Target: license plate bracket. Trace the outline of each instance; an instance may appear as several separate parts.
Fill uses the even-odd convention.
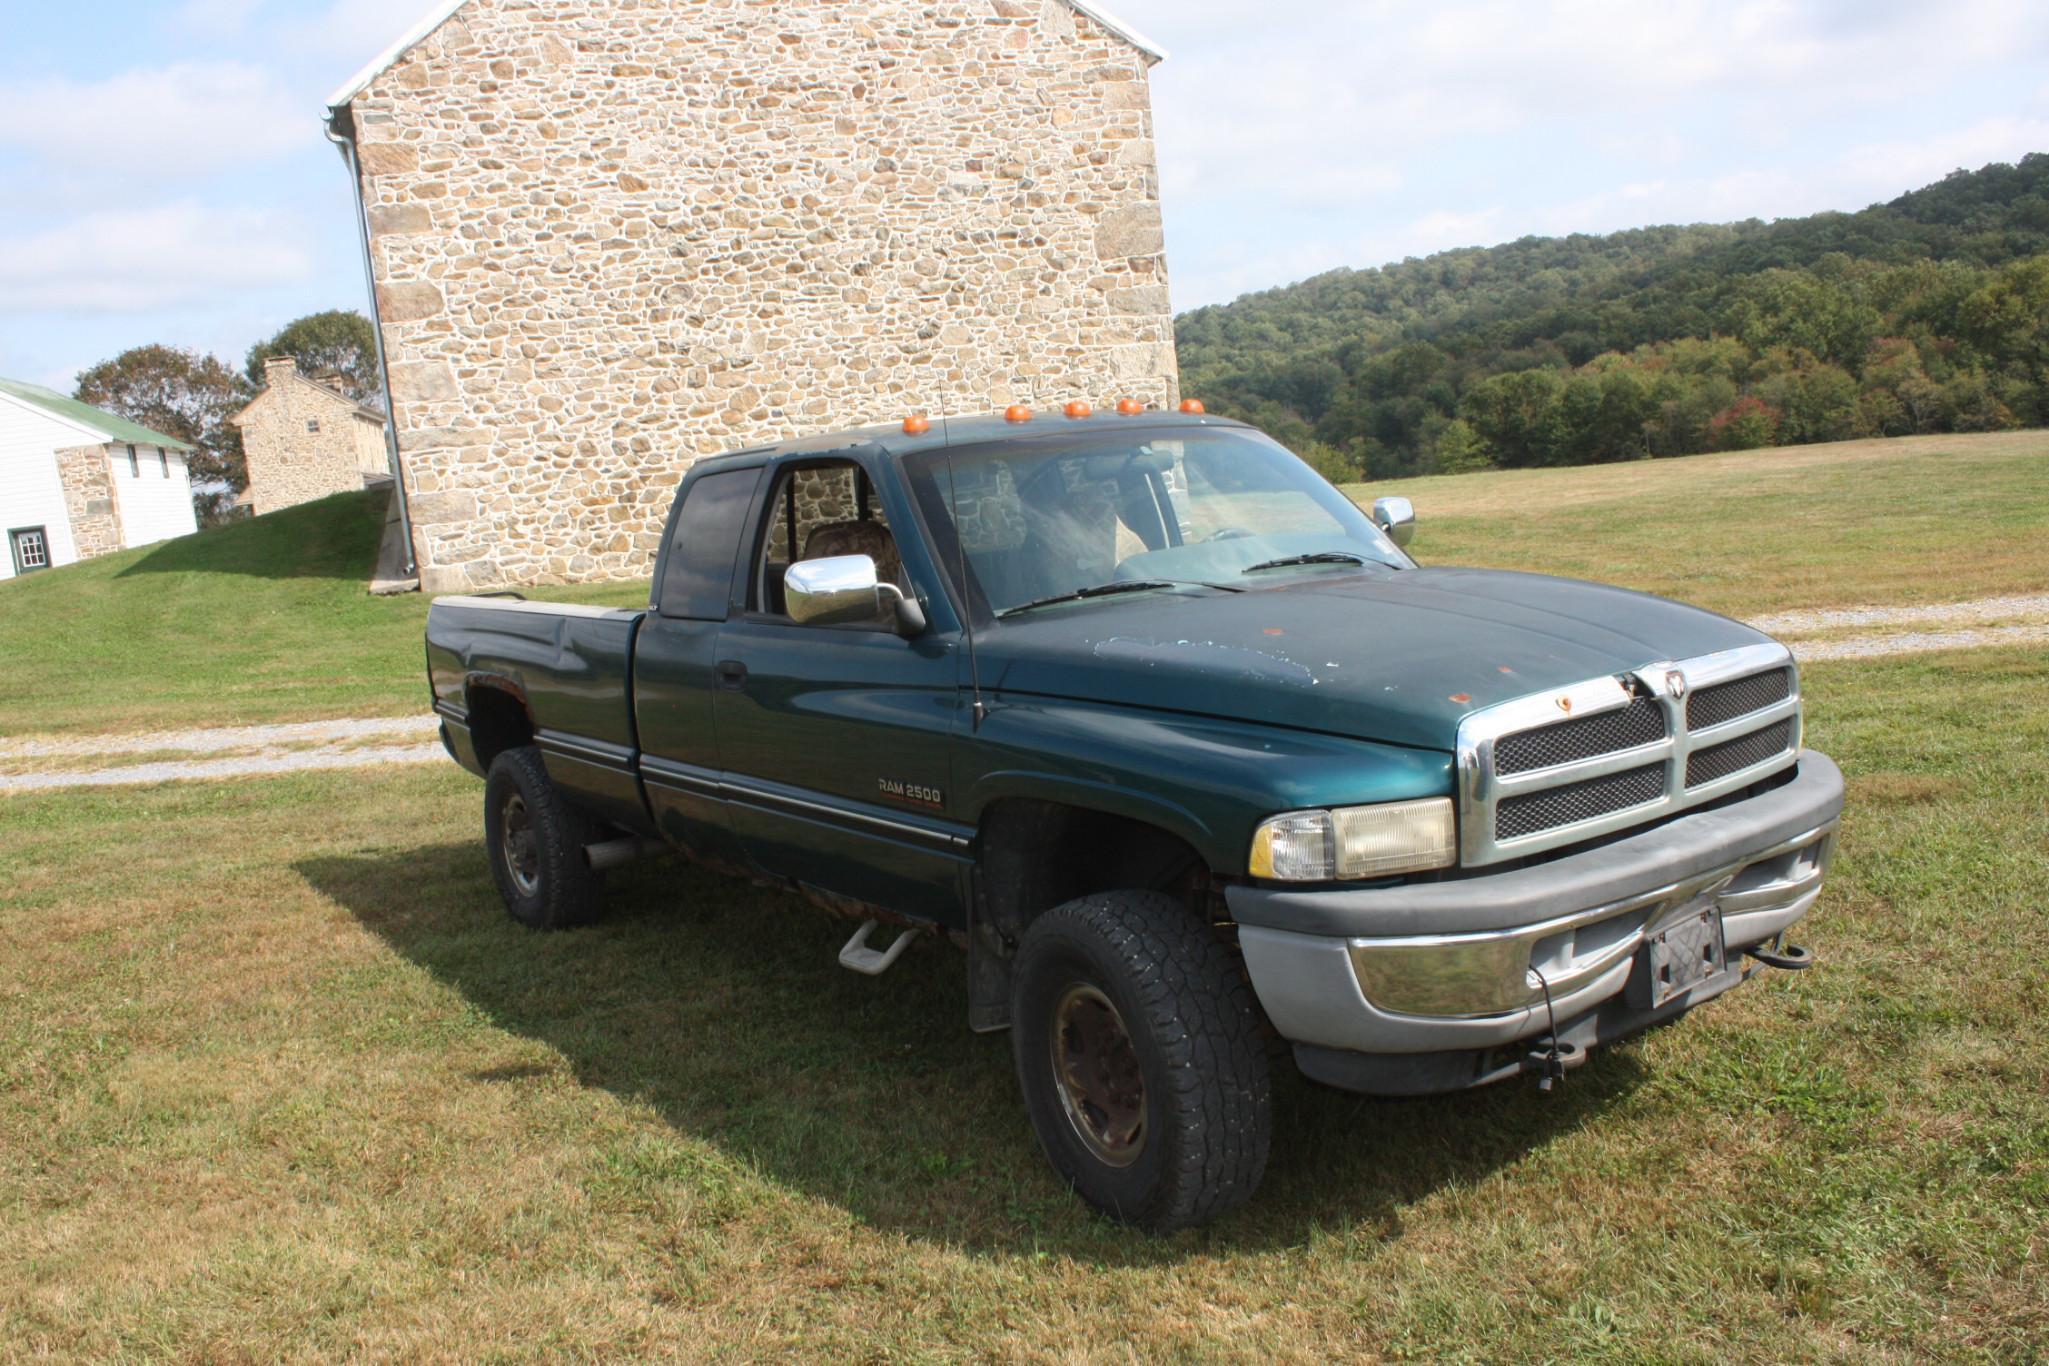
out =
[[[1665,921],[1647,937],[1641,955],[1637,977],[1642,984],[1643,1003],[1654,1010],[1727,969],[1727,954],[1722,913],[1713,901],[1703,901],[1687,907]]]

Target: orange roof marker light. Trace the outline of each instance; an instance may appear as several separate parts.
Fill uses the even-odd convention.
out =
[[[1064,410],[1065,416],[1071,419],[1083,419],[1091,417],[1093,413],[1092,406],[1084,401],[1076,400],[1067,404]]]
[[[1198,399],[1189,398],[1182,401],[1180,405],[1180,411],[1185,414],[1206,414],[1206,408],[1203,402]]]
[[[1134,398],[1126,398],[1119,401],[1115,409],[1120,415],[1129,416],[1142,415],[1146,410],[1146,405]]]
[[[921,436],[927,434],[931,429],[931,423],[924,414],[913,414],[905,419],[901,430],[907,435],[914,436]]]
[[[1023,405],[1012,405],[1005,412],[1005,420],[1012,423],[1025,423],[1033,420],[1034,414],[1030,407]]]

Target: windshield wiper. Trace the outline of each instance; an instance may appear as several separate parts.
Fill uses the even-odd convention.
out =
[[[1005,618],[1041,607],[1074,601],[1138,591],[1147,591],[1177,586],[1173,581],[1157,580],[1128,580],[1093,586],[1032,601],[997,612],[997,618]]]
[[[1291,566],[1337,563],[1347,563],[1363,566],[1370,562],[1366,557],[1348,552],[1334,551],[1324,551],[1279,558],[1252,565],[1239,572],[1246,573]]]

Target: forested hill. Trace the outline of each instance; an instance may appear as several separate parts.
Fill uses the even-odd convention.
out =
[[[1530,238],[1492,248],[1455,250],[1374,270],[1342,270],[1183,315],[1176,323],[1184,390],[1219,411],[1258,422],[1336,477],[1385,476],[1476,468],[1583,463],[1878,435],[2049,424],[2049,154],[1964,173],[1861,211],[1764,222],[1649,228],[1596,237]]]

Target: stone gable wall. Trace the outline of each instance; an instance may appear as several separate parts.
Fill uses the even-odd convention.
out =
[[[697,456],[927,411],[975,413],[1013,403],[1179,399],[1144,54],[1058,0],[697,0],[689,4],[604,0],[472,0],[353,102],[381,312],[423,585],[430,591],[647,574],[676,481]]]
[[[80,561],[123,549],[119,504],[113,487],[108,445],[92,445],[58,450],[56,459],[75,551]]]
[[[338,493],[360,490],[364,485],[359,427],[364,425],[354,405],[299,377],[290,360],[280,360],[267,367],[268,388],[236,419],[242,433],[253,513],[260,515]],[[318,432],[308,431],[308,422],[318,422]]]

